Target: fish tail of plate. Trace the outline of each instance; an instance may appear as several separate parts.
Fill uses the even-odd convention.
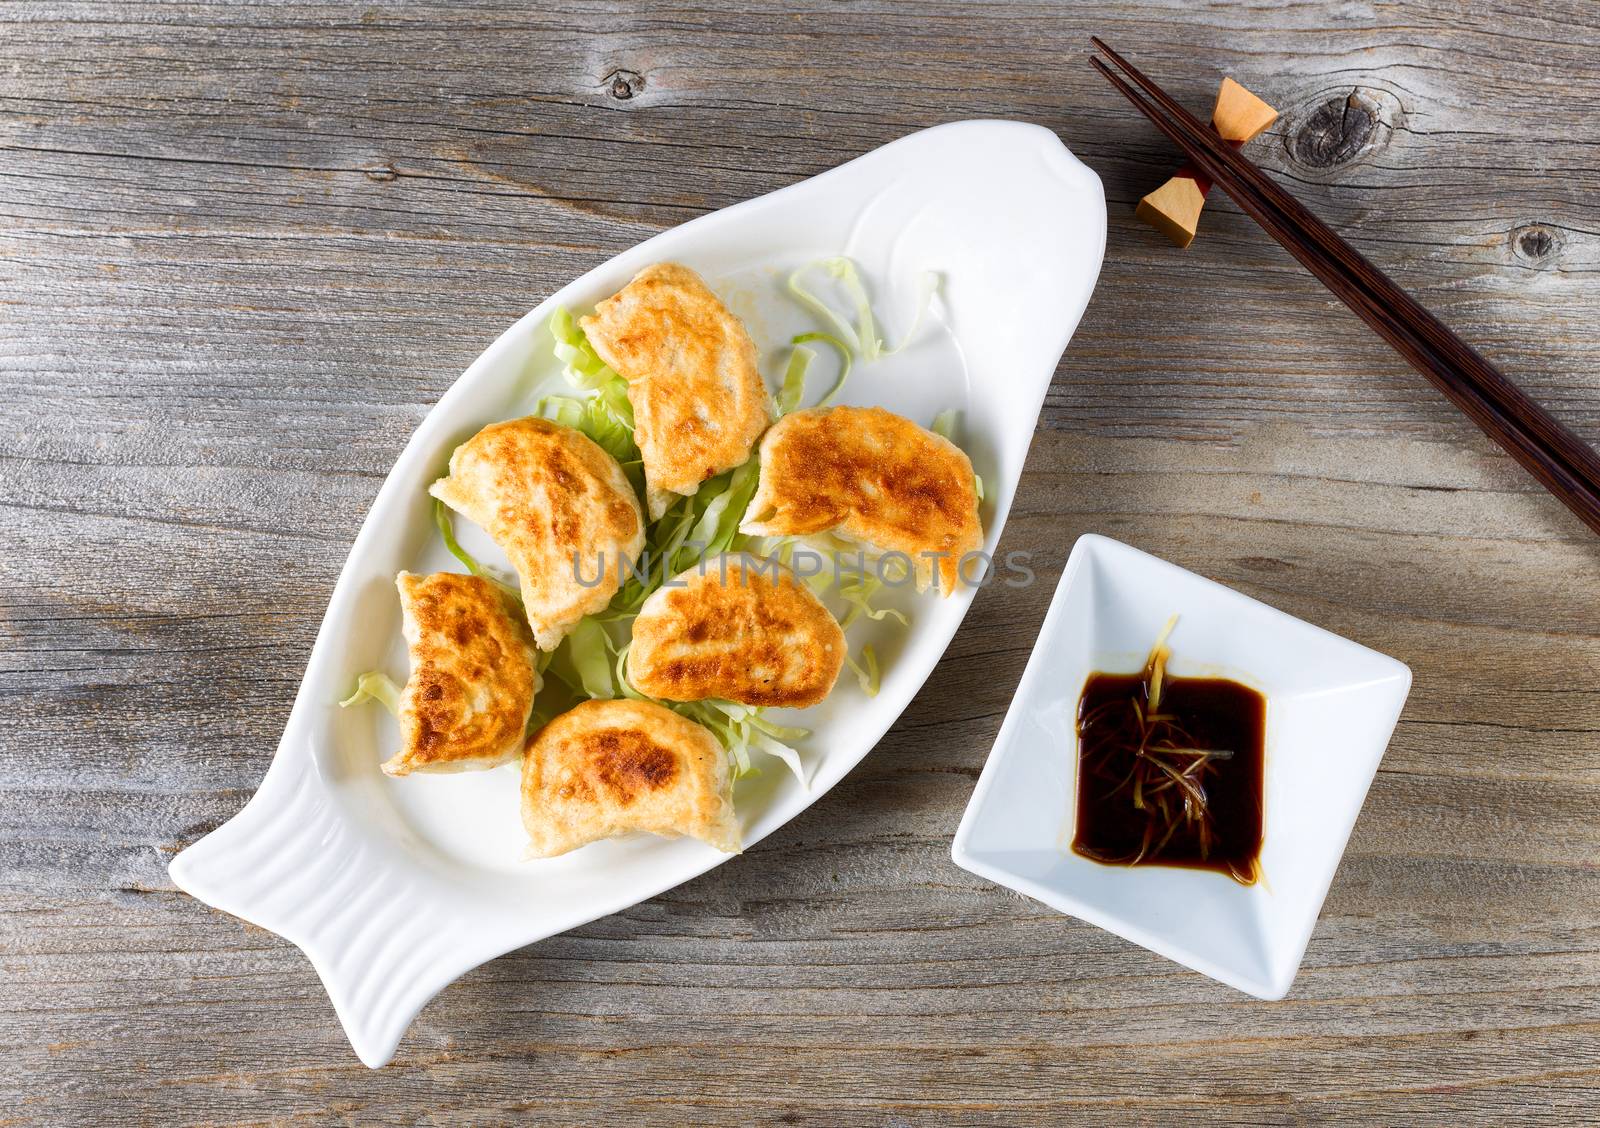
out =
[[[192,897],[287,938],[308,956],[324,984],[352,1046],[365,1064],[375,1069],[391,1061],[402,1035],[423,1005],[465,969],[459,959],[466,945],[449,912],[442,911],[438,889],[426,889],[416,873],[397,870],[371,847],[361,825],[344,812],[311,757],[280,752],[257,794],[237,816],[175,857],[168,870],[175,884]]]

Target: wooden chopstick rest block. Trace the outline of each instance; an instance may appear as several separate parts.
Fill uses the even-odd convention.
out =
[[[1213,126],[1223,139],[1241,145],[1252,139],[1272,124],[1278,116],[1278,111],[1232,79],[1225,76],[1220,86],[1212,117]]]
[[[1136,216],[1165,235],[1180,248],[1186,248],[1196,236],[1200,214],[1211,183],[1190,166],[1186,165],[1163,185],[1143,198],[1136,209]],[[1220,85],[1212,116],[1213,127],[1223,139],[1240,147],[1271,125],[1279,114],[1275,109],[1231,78],[1225,77]]]
[[[1177,175],[1141,199],[1136,209],[1136,216],[1165,235],[1179,248],[1187,247],[1196,234],[1200,214],[1205,202],[1205,196],[1195,178],[1187,175]]]

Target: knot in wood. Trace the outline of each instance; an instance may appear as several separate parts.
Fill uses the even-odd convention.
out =
[[[621,101],[629,100],[641,93],[645,85],[645,79],[639,73],[624,69],[617,69],[608,74],[603,81],[607,93],[611,98]]]
[[[1515,228],[1511,234],[1511,241],[1514,253],[1520,259],[1533,265],[1544,265],[1553,257],[1559,246],[1557,235],[1549,228],[1535,223]]]
[[[380,165],[372,167],[363,170],[366,177],[376,182],[386,182],[395,180],[398,176],[397,170],[392,165]]]
[[[1346,95],[1328,100],[1307,115],[1291,136],[1289,144],[1291,155],[1302,165],[1317,169],[1333,168],[1352,160],[1372,142],[1380,121],[1380,108],[1355,89]]]

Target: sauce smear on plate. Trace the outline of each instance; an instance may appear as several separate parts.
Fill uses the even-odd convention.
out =
[[[1263,821],[1265,698],[1249,686],[1224,678],[1177,678],[1165,676],[1166,647],[1159,642],[1140,674],[1094,673],[1089,677],[1079,703],[1076,726],[1079,751],[1077,805],[1072,851],[1092,860],[1111,865],[1155,864],[1213,870],[1248,885],[1258,880]]]

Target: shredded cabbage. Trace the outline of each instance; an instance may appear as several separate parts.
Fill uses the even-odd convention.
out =
[[[792,296],[833,328],[835,336],[843,340],[867,362],[877,359],[883,344],[877,337],[875,322],[869,298],[853,261],[846,257],[839,256],[818,260],[799,267],[790,274],[787,285]],[[820,270],[841,283],[853,304],[856,321],[853,325],[838,313],[824,300],[805,286],[802,280],[806,272],[813,269]]]
[[[799,347],[802,339],[798,337],[793,341],[796,346],[792,350],[787,364],[779,393],[776,399],[777,415],[782,416],[795,410],[803,397],[807,371],[816,354],[813,350]]]
[[[647,701],[652,699],[634,689],[627,677],[626,666],[632,643],[631,642],[619,648],[614,663],[613,672],[621,697],[636,700]]]
[[[889,349],[879,337],[870,299],[854,262],[846,256],[835,256],[805,264],[790,273],[787,284],[792,296],[832,328],[834,336],[846,346],[847,365],[850,350],[857,352],[864,363],[871,363],[884,356],[894,355],[908,346],[918,333],[925,315],[940,287],[940,275],[925,271],[919,282],[919,292],[912,325],[899,345]],[[839,283],[854,308],[854,325],[839,313],[825,300],[806,286],[804,279],[807,271],[819,270]]]
[[[609,651],[611,643],[604,627],[592,618],[585,618],[572,630],[565,642],[582,691],[592,699],[610,699],[616,696],[611,670]]]
[[[905,349],[917,337],[924,319],[941,287],[942,279],[938,272],[926,271],[919,280],[918,292],[912,324],[907,331],[900,344],[883,352],[882,355],[893,355]]]
[[[570,385],[579,389],[594,390],[621,377],[600,359],[575,318],[564,308],[558,308],[552,316],[549,325],[554,342],[553,350],[556,357],[564,366],[564,375]]]
[[[791,343],[797,346],[816,341],[828,344],[839,352],[841,365],[839,375],[831,389],[821,398],[815,406],[820,407],[826,406],[832,402],[845,385],[852,367],[852,353],[850,347],[836,336],[819,332],[812,332],[795,336]]]
[[[841,624],[841,629],[846,629],[862,617],[876,622],[890,617],[903,626],[909,625],[908,617],[898,609],[885,607],[879,608],[872,605],[872,599],[884,586],[884,582],[874,573],[853,573],[850,579],[841,579],[837,592],[846,602],[850,608]]]
[[[764,718],[762,709],[720,700],[709,700],[700,703],[706,711],[718,713],[727,718],[730,734],[736,737],[741,746],[748,748],[752,747],[781,759],[789,768],[803,788],[809,790],[809,783],[797,751],[782,741],[799,739],[809,735],[808,730],[794,727],[776,725]]]
[[[797,409],[804,396],[805,384],[810,366],[817,356],[813,350],[802,347],[813,342],[826,343],[838,352],[840,359],[840,371],[832,387],[814,406],[823,407],[831,403],[845,385],[851,370],[853,353],[850,345],[836,336],[821,332],[809,332],[794,336],[791,341],[792,348],[776,403],[776,415],[780,417]]]
[[[376,701],[383,705],[392,715],[398,715],[400,688],[386,674],[376,671],[369,671],[358,676],[357,689],[349,696],[338,703],[343,709],[369,701]]]
[[[725,551],[732,543],[745,512],[758,484],[759,460],[751,458],[730,473],[725,485],[704,503],[704,508],[689,534],[689,543],[704,544],[704,554],[714,555]],[[684,561],[684,568],[693,565],[691,561]],[[695,500],[700,501],[702,497],[698,493]]]
[[[640,566],[645,575],[629,573],[625,582],[607,611],[612,616],[635,615],[649,596],[669,579],[693,567],[698,561],[733,549],[738,538],[738,527],[759,483],[759,461],[753,457],[740,466],[706,481],[694,495],[680,498],[648,529]]]
[[[752,727],[748,736],[750,746],[782,760],[805,791],[810,791],[809,779],[796,749],[775,739]],[[802,730],[802,735],[809,735],[808,731]]]
[[[634,437],[635,422],[626,379],[601,361],[574,318],[566,309],[557,309],[550,322],[554,355],[562,362],[564,375],[571,387],[595,393],[587,397],[551,395],[539,399],[534,412],[545,418],[580,431],[596,442],[620,463],[638,493],[643,494],[644,484],[641,456]]]
[[[846,662],[856,676],[863,692],[869,697],[874,697],[878,694],[880,686],[880,673],[875,652],[871,644],[866,644],[861,651],[861,659],[859,663],[847,653]]]
[[[453,520],[451,512],[442,500],[435,498],[434,503],[435,520],[447,550],[475,576],[485,576],[484,570],[474,557],[461,547],[456,538],[453,529]]]
[[[434,499],[436,524],[448,551],[467,568],[471,574],[491,581],[519,604],[523,601],[519,586],[505,581],[483,566],[459,544],[454,534],[452,513],[442,500]]]
[[[712,731],[733,757],[736,779],[757,773],[749,758],[749,750],[754,749],[782,760],[805,789],[809,790],[809,782],[798,752],[782,740],[804,738],[809,730],[775,725],[763,718],[763,710],[725,701],[710,699],[688,703],[661,702],[675,711]]]

